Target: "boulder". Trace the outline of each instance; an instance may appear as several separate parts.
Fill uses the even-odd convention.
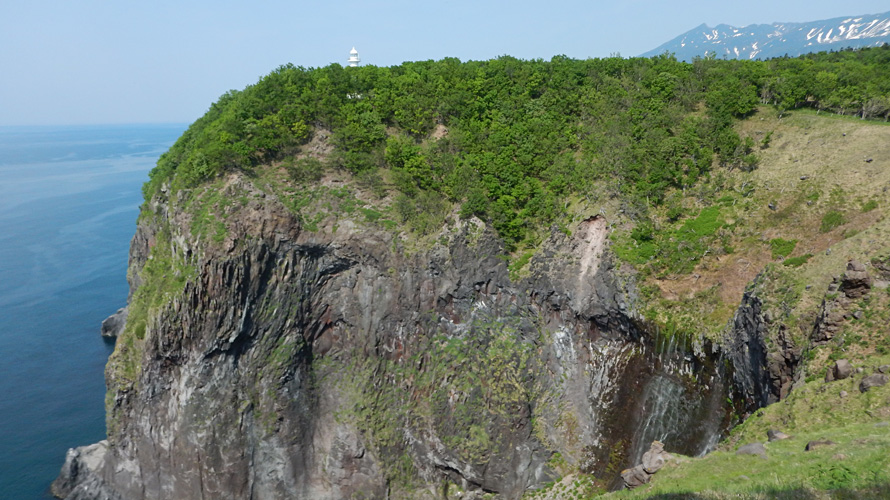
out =
[[[860,392],[864,393],[873,387],[876,387],[886,385],[890,377],[887,375],[881,373],[877,373],[866,376],[861,382],[859,388]]]
[[[848,262],[846,270],[841,280],[840,289],[849,298],[854,299],[859,298],[868,293],[872,285],[872,279],[866,270],[865,266],[861,263],[854,260]]]
[[[791,437],[783,432],[774,429],[770,429],[767,433],[768,438],[769,442],[780,440],[788,439]]]
[[[664,444],[658,441],[653,441],[648,451],[644,453],[641,463],[632,468],[622,471],[621,476],[624,482],[626,488],[631,489],[635,488],[650,481],[651,477],[663,467],[667,459],[671,458],[670,454],[664,451]]]
[[[824,440],[817,440],[809,441],[805,447],[805,451],[811,451],[816,448],[821,447],[834,445],[838,444],[830,440],[822,439]]]
[[[643,468],[642,463],[630,469],[626,469],[621,472],[621,476],[624,481],[626,488],[631,489],[638,487],[649,482],[651,478],[651,474],[647,473]]]
[[[854,369],[847,359],[842,359],[836,361],[826,375],[826,382],[837,380],[843,380],[853,375]]]
[[[756,442],[743,445],[736,451],[736,455],[754,455],[759,456],[765,459],[767,458],[766,449],[763,443]]]
[[[648,451],[642,456],[642,466],[645,471],[650,474],[654,474],[660,470],[664,465],[667,458],[663,448],[663,444],[658,441],[654,441]]]
[[[845,275],[851,272],[866,272],[867,270],[864,264],[856,260],[851,260],[847,262],[846,271]]]
[[[886,364],[881,366],[877,369],[879,373],[886,374],[889,372],[890,372],[890,364]]]

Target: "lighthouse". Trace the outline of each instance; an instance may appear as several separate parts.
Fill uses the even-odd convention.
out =
[[[360,60],[359,54],[357,50],[353,47],[349,54],[348,62],[348,66],[355,67],[359,66]]]

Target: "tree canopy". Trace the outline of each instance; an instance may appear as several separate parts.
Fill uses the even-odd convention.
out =
[[[160,159],[143,191],[148,199],[167,181],[176,189],[191,187],[230,169],[246,170],[296,154],[317,130],[329,131],[335,148],[324,166],[372,176],[386,168],[392,175],[401,211],[421,210],[431,200],[460,204],[462,215],[477,215],[491,222],[509,245],[521,241],[529,229],[554,222],[565,209],[565,196],[586,194],[594,184],[603,184],[633,207],[664,203],[666,192],[694,185],[717,168],[755,168],[751,142],[737,136],[733,121],[752,114],[758,105],[771,105],[780,113],[803,107],[887,120],[890,116],[890,47],[816,54],[763,61],[731,61],[702,58],[686,64],[667,54],[651,58],[573,60],[566,57],[526,61],[507,56],[487,61],[444,60],[411,62],[391,67],[342,67],[336,63],[320,69],[283,65],[244,90],[225,93]],[[433,134],[435,127],[445,127],[447,134]]]

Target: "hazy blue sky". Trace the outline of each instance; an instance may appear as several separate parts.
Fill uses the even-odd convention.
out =
[[[139,2],[104,0],[0,0],[0,125],[106,123],[191,122],[225,91],[244,87],[283,63],[314,67],[343,62],[354,44],[365,63],[386,66],[406,61],[444,58],[486,59],[506,54],[529,60],[563,54],[576,58],[638,55],[702,23],[743,25],[779,21],[805,21],[890,11],[888,1],[852,0],[842,1],[806,0],[692,1],[688,0],[532,1],[441,0],[436,2],[399,0],[339,1],[255,0],[251,2],[224,0],[155,0]]]

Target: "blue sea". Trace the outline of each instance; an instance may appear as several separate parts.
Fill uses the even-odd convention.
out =
[[[134,232],[142,186],[160,154],[184,131],[186,125],[129,125],[123,126],[0,127],[0,499],[51,499],[48,489],[64,461],[67,449],[105,439],[103,368],[114,345],[99,336],[100,322],[127,302],[126,272],[129,242]]]

